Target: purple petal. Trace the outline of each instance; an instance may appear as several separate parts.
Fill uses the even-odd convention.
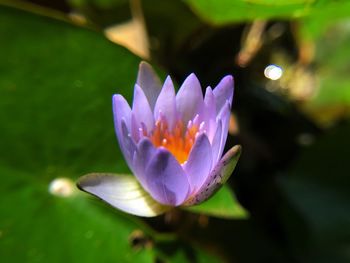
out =
[[[219,121],[218,122],[217,128],[212,142],[212,147],[213,163],[216,163],[220,158],[222,153],[220,153],[220,149],[222,134],[222,123],[223,122]]]
[[[125,99],[124,97],[119,94],[115,94],[112,99],[113,101],[113,106],[114,122],[117,134],[118,132],[117,128],[120,128],[122,118],[124,118],[128,124],[130,123],[131,113],[131,109],[128,103]]]
[[[187,125],[188,121],[193,119],[196,114],[197,114],[202,107],[203,101],[203,97],[200,83],[196,76],[192,72],[186,79],[180,88],[176,96],[176,105],[177,111],[180,115],[182,119],[184,124]]]
[[[152,130],[154,125],[154,121],[153,114],[147,99],[143,91],[140,87],[140,86],[136,84],[135,86],[134,93],[134,97],[132,110],[136,120],[136,123],[140,125],[141,128],[141,123],[144,123],[148,130]]]
[[[183,204],[187,206],[200,204],[212,196],[227,180],[231,175],[237,163],[241,153],[241,146],[237,145],[229,150],[217,164],[211,172],[202,186],[197,192],[194,196],[187,200],[185,204]]]
[[[159,117],[160,114],[165,117],[167,121],[170,128],[171,129],[172,129],[175,123],[176,119],[176,110],[175,93],[174,86],[172,81],[170,77],[167,77],[155,105],[154,112],[154,116],[155,120],[158,120],[160,116]]]
[[[207,87],[203,105],[200,116],[200,122],[204,122],[205,124],[205,129],[208,137],[211,142],[212,140],[216,130],[216,103],[215,98],[212,91],[211,87]]]
[[[156,202],[148,193],[143,190],[134,177],[110,174],[103,174],[93,173],[84,176],[78,180],[77,186],[82,190],[100,198],[114,207],[119,209],[125,212],[139,216],[150,217],[156,216],[161,214],[170,209],[169,208]]]
[[[156,152],[156,149],[152,143],[148,138],[143,138],[139,143],[137,146],[137,150],[134,156],[133,167],[134,165],[134,173],[138,180],[146,191],[149,191],[147,184],[146,175],[145,171],[148,164],[153,157]]]
[[[127,127],[124,119],[122,119],[121,124],[121,130],[122,134],[120,142],[121,148],[124,156],[131,170],[134,171],[133,166],[133,160],[134,154],[136,151],[136,145],[132,138],[131,139],[131,135]]]
[[[209,140],[205,134],[201,134],[197,137],[188,159],[184,166],[184,169],[188,177],[189,182],[191,186],[191,192],[196,191],[200,188],[206,179],[210,172],[212,165],[212,149]]]
[[[128,124],[130,125],[131,114],[131,110],[127,102],[121,95],[117,94],[113,96],[113,105],[114,121],[116,134],[120,149],[124,155],[125,156],[129,156],[128,151],[125,144],[123,139],[122,124],[122,120],[124,120],[124,125],[126,126],[126,130],[128,130]],[[131,162],[130,156],[127,160],[129,166],[129,168],[131,164],[130,160]]]
[[[205,113],[209,119],[217,117],[216,116],[216,110],[215,106],[216,100],[212,90],[211,87],[207,87],[204,99],[204,103],[206,107],[206,111]]]
[[[161,82],[156,74],[150,65],[146,62],[142,61],[139,66],[139,70],[137,78],[137,84],[141,87],[145,94],[152,110],[153,110],[158,96],[161,90]]]
[[[182,204],[187,197],[190,190],[190,188],[187,176],[180,165],[170,152],[163,148],[158,148],[156,153],[146,168],[147,183],[149,190],[150,195],[156,200],[160,203],[167,205],[176,206]]]
[[[131,135],[134,141],[137,142],[139,141],[141,137],[140,134],[140,130],[139,132],[140,125],[136,120],[135,114],[132,111],[131,116],[131,125],[130,132],[131,130]]]
[[[220,143],[219,156],[221,156],[223,152],[225,145],[227,139],[228,133],[229,120],[231,111],[230,107],[230,103],[227,101],[225,105],[222,108],[220,112],[217,117],[217,121],[219,121],[219,119],[222,123],[222,134]]]
[[[214,95],[216,99],[216,108],[218,114],[222,108],[225,104],[228,100],[231,106],[233,95],[234,85],[233,78],[230,74],[222,79],[213,91]]]

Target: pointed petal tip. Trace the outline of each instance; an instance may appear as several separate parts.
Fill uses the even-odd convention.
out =
[[[199,80],[195,73],[190,73],[192,74],[189,74],[187,78],[184,80],[187,81],[185,80],[190,81],[194,81],[199,83]]]
[[[137,82],[134,86],[133,100],[133,104],[135,103],[135,99],[139,97],[136,96],[140,96],[145,97],[144,91],[143,91],[141,87]],[[146,99],[147,101],[147,98]]]
[[[222,173],[226,175],[222,176],[222,183],[225,183],[227,179],[228,179],[235,168],[238,161],[240,157],[242,150],[242,146],[240,145],[235,145],[227,151],[221,159],[220,162],[222,166]]]
[[[164,116],[167,121],[170,128],[171,130],[174,126],[176,121],[176,104],[175,89],[171,78],[168,76],[165,81],[162,87],[162,89],[157,99],[154,109],[154,116],[155,120],[158,120],[160,116]]]
[[[137,84],[139,84],[142,88],[143,84],[150,84],[149,81],[151,81],[156,84],[160,84],[160,81],[154,69],[151,64],[145,61],[141,61],[139,64],[139,69],[138,71]]]
[[[229,152],[226,152],[231,154],[229,155],[236,156],[238,155],[238,159],[242,152],[242,146],[240,145],[236,145],[234,146],[229,150],[227,151]]]
[[[168,81],[172,81],[170,74],[169,76],[168,74],[164,82]]]
[[[137,93],[140,92],[141,88],[139,84],[137,82],[134,86],[134,90],[133,97],[134,95],[133,100],[134,102]]]
[[[76,182],[76,187],[82,191],[89,193],[86,189],[87,187],[96,185],[98,184],[98,180],[99,174],[95,173],[88,173],[78,178],[78,179]]]
[[[214,89],[213,92],[216,99],[216,106],[217,112],[220,112],[221,108],[224,106],[226,101],[229,101],[230,105],[232,104],[233,95],[234,91],[234,86],[233,77],[232,75],[228,75],[224,77],[223,77]]]
[[[226,175],[222,177],[222,183],[226,182],[226,181],[234,170],[237,164],[242,152],[242,146],[240,145],[235,145],[226,152],[221,159],[220,162],[222,166],[223,171]]]
[[[197,87],[201,88],[200,82],[198,78],[195,73],[192,73],[190,74],[186,77],[182,83],[181,87],[180,88],[185,86],[189,86],[193,88],[192,86],[194,86],[194,88],[199,88]]]
[[[120,98],[122,96],[119,94],[113,94],[112,99],[113,103],[114,102]]]
[[[173,82],[171,77],[168,75],[165,80],[162,87],[163,90],[166,86],[167,87],[173,90],[175,96],[175,90]]]
[[[234,77],[231,75],[226,75],[225,78],[224,76],[220,82],[224,83],[222,84],[228,87],[229,88],[235,89],[234,88]]]
[[[231,75],[225,75],[227,76],[223,77],[223,79],[229,82],[232,82],[233,84],[234,80],[234,77]]]
[[[212,86],[207,86],[206,90],[205,91],[205,96],[209,96],[207,94],[214,92],[213,91],[211,87]]]
[[[113,107],[117,107],[115,106],[119,103],[123,103],[121,104],[125,103],[129,105],[129,104],[125,98],[120,94],[114,94],[112,97],[112,101]]]
[[[150,69],[151,69],[153,70],[152,66],[147,62],[145,61],[141,61],[139,64],[139,70],[141,70],[145,68]]]
[[[161,90],[162,84],[158,76],[152,66],[148,63],[144,61],[141,61],[139,65],[139,69],[136,83],[142,88],[150,104],[151,108],[152,109],[153,109],[157,98]]]
[[[176,96],[176,105],[177,111],[181,117],[183,122],[186,123],[190,120],[193,119],[203,106],[203,95],[201,85],[198,79],[194,73],[192,73],[184,80]]]

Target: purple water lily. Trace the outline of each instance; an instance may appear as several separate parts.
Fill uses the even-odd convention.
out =
[[[77,184],[81,189],[98,197],[119,209],[129,213],[141,216],[153,216],[158,215],[175,206],[186,206],[198,204],[206,200],[223,185],[231,174],[238,160],[241,150],[241,146],[234,146],[221,158],[227,138],[231,104],[233,96],[233,76],[225,76],[213,90],[208,86],[203,99],[201,86],[196,76],[192,74],[188,76],[176,94],[171,78],[167,77],[163,86],[149,64],[141,62],[135,87],[132,108],[120,94],[113,95],[113,109],[116,134],[120,147],[129,167],[136,177],[107,174],[90,174],[81,178]]]

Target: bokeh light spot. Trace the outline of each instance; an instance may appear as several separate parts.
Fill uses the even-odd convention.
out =
[[[276,65],[270,64],[272,65],[269,65],[265,68],[264,73],[265,77],[272,80],[277,80],[281,78],[283,74],[283,69],[280,67]]]
[[[74,185],[73,181],[68,178],[55,178],[49,185],[49,192],[53,195],[63,197],[68,197],[72,195],[75,189],[75,185]]]

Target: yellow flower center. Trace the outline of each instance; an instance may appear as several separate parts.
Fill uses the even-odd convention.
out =
[[[183,123],[180,121],[177,122],[172,130],[169,130],[168,123],[164,120],[158,120],[155,125],[153,131],[149,137],[154,146],[159,147],[161,146],[169,150],[174,156],[180,164],[182,164],[187,161],[190,151],[194,143],[196,135],[199,129],[197,125],[190,123],[188,127],[184,127]]]

